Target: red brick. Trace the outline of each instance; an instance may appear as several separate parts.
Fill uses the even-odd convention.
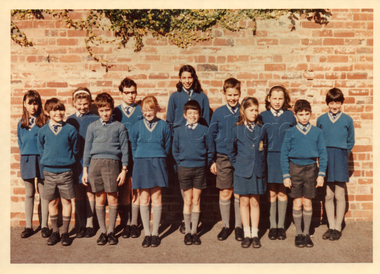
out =
[[[347,79],[367,79],[368,77],[367,73],[358,73],[360,72],[353,73],[349,72],[348,74],[347,72]]]
[[[352,152],[372,152],[373,150],[373,149],[372,145],[355,145],[352,150]],[[345,112],[347,112],[346,109]]]
[[[333,35],[333,31],[329,29],[324,29],[326,30],[318,30],[312,31],[312,36],[315,37],[332,37]]]
[[[218,56],[217,59],[217,63],[225,63],[227,59],[225,56]]]
[[[238,56],[227,56],[227,62],[248,62],[249,60],[249,56],[247,55],[240,55]]]
[[[96,84],[98,86],[107,87],[111,87],[112,85],[112,81],[97,81]]]
[[[349,89],[349,95],[352,96],[368,96],[369,94],[369,90],[367,89],[368,90],[358,89]]]
[[[59,61],[62,62],[72,63],[73,62],[81,62],[82,60],[79,56],[75,55],[63,55],[59,57]]]
[[[72,39],[74,38],[69,39],[63,38],[59,38],[55,41],[57,41],[57,45],[60,46],[77,46],[78,44],[78,39]]]
[[[325,75],[325,79],[346,79],[346,74],[345,72],[341,73],[333,72],[332,73],[328,72]],[[345,103],[347,103],[346,101],[345,99]]]
[[[356,53],[359,54],[373,54],[373,48],[371,47],[366,48],[362,47],[363,48],[356,48]]]
[[[327,38],[323,39],[323,45],[344,45],[344,39],[330,38]]]
[[[265,67],[265,71],[285,71],[286,69],[286,65],[284,64],[265,64],[264,67]]]
[[[217,38],[213,39],[213,46],[233,46],[234,44],[234,40],[232,39],[226,39]]]
[[[314,28],[318,29],[322,28],[322,25],[311,21],[303,21],[305,22],[301,22],[302,29],[303,28]]]
[[[237,79],[258,79],[258,75],[257,73],[241,72],[243,73],[238,73],[237,75]]]
[[[358,183],[361,184],[373,184],[373,180],[371,179],[359,179]]]
[[[169,79],[169,74],[167,73],[153,73],[149,74],[149,79]]]
[[[25,195],[25,188],[23,187],[21,188],[13,188],[13,194],[18,195]]]
[[[361,203],[361,205],[364,211],[365,210],[373,210],[373,203]]]
[[[353,31],[347,31],[335,30],[334,33],[334,37],[355,37],[355,32]]]
[[[67,82],[47,82],[47,87],[68,87],[68,86]]]
[[[71,29],[67,30],[67,36],[70,37],[86,37],[86,31],[84,30],[69,30]]]
[[[334,55],[332,56],[327,56],[327,62],[337,62],[341,63],[344,62],[348,62],[348,56],[338,55]]]
[[[373,14],[356,13],[354,14],[353,15],[353,20],[356,21],[373,21]]]
[[[353,70],[353,66],[352,64],[350,65],[345,65],[335,66],[333,67],[333,71],[351,71]]]
[[[278,39],[271,39],[264,38],[260,39],[257,39],[257,45],[261,46],[264,45],[278,45],[279,43],[278,44]]]

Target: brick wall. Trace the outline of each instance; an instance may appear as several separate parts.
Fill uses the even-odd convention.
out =
[[[48,15],[42,20],[24,20],[15,22],[36,45],[25,49],[12,42],[11,49],[11,157],[10,162],[11,182],[11,222],[13,226],[24,225],[24,189],[19,170],[19,151],[17,145],[16,126],[22,112],[22,95],[26,90],[35,89],[42,95],[43,101],[54,96],[62,98],[67,107],[67,116],[73,113],[74,109],[71,105],[71,94],[78,86],[87,86],[94,95],[102,92],[109,92],[114,97],[117,104],[122,101],[117,88],[124,76],[133,78],[138,84],[138,100],[149,94],[156,95],[162,108],[159,118],[165,118],[168,99],[178,81],[178,70],[184,64],[190,64],[195,67],[204,91],[208,95],[211,108],[215,109],[225,103],[222,97],[222,82],[229,77],[235,77],[242,81],[242,97],[249,95],[256,96],[260,102],[260,111],[264,110],[264,98],[269,87],[275,84],[284,84],[290,91],[293,104],[297,99],[306,99],[312,103],[313,113],[311,123],[315,124],[316,118],[327,110],[324,98],[327,91],[334,86],[342,89],[346,97],[343,110],[355,120],[356,142],[350,161],[350,181],[347,185],[348,210],[346,220],[372,220],[373,208],[373,62],[373,9],[333,9],[329,24],[324,26],[302,19],[296,22],[296,30],[291,32],[288,19],[259,21],[257,34],[253,37],[251,30],[236,32],[224,31],[220,29],[214,30],[215,40],[200,43],[187,49],[180,49],[163,39],[158,41],[149,36],[144,39],[145,46],[140,53],[135,53],[132,48],[120,49],[106,45],[94,48],[94,53],[116,65],[107,71],[90,57],[85,48],[83,31],[70,30]],[[211,186],[203,196],[204,200],[203,209],[204,215],[219,219],[217,190]],[[168,219],[180,215],[181,210],[177,204],[173,188],[164,191],[164,210]],[[75,11],[72,18],[81,18],[85,11]],[[214,184],[210,177],[210,186]]]

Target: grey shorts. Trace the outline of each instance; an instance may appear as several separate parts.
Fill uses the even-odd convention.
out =
[[[289,161],[289,168],[291,179],[292,184],[289,195],[292,198],[297,198],[304,197],[310,199],[315,198],[317,193],[316,186],[317,182],[316,181],[318,174],[318,168],[316,163],[309,165],[297,165]]]
[[[205,167],[185,167],[179,166],[178,174],[178,178],[180,187],[180,189],[185,190],[192,188],[203,189],[205,189],[207,186],[205,178],[206,178],[206,172]]]
[[[233,168],[231,164],[227,155],[217,154],[216,163],[217,172],[216,179],[216,187],[220,189],[228,189],[233,188],[234,169]]]
[[[104,191],[108,193],[114,192],[118,192],[118,185],[117,178],[121,170],[121,163],[119,160],[109,159],[91,159],[91,160],[88,172],[89,176],[88,177],[92,192],[96,193],[99,192]]]
[[[45,177],[43,197],[45,199],[51,201],[61,197],[67,200],[73,199],[76,197],[75,192],[73,170],[60,173],[54,173],[43,171]]]

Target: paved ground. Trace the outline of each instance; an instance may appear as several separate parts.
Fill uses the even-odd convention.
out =
[[[198,246],[185,246],[183,242],[183,235],[178,232],[178,224],[170,225],[162,225],[160,232],[162,241],[160,247],[143,249],[141,246],[143,235],[136,239],[127,239],[119,238],[119,244],[115,246],[97,246],[96,242],[99,232],[92,238],[74,239],[75,231],[71,232],[73,240],[71,246],[63,247],[60,243],[55,246],[47,246],[46,239],[42,239],[39,232],[27,239],[20,239],[21,228],[11,228],[10,264],[83,263],[251,263],[360,263],[371,263],[373,259],[373,222],[349,222],[344,229],[342,238],[338,241],[322,240],[321,236],[326,231],[326,226],[322,225],[315,228],[313,239],[315,246],[311,248],[296,248],[294,244],[295,228],[292,224],[287,231],[288,238],[283,241],[270,241],[267,236],[268,231],[262,231],[266,233],[261,238],[262,247],[258,249],[249,248],[245,249],[241,248],[240,243],[235,240],[233,234],[224,242],[217,241],[216,236],[221,228],[221,223],[209,225],[202,225],[199,230],[201,235],[202,245]]]

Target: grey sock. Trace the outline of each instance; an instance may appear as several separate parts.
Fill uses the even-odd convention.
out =
[[[277,203],[275,202],[270,202],[270,213],[269,211],[270,215],[269,218],[270,222],[270,226],[271,230],[273,228],[277,228],[276,216],[277,208]]]
[[[185,226],[185,233],[187,234],[191,232],[190,223],[191,225],[191,213],[183,213]]]
[[[52,215],[54,216],[50,216],[50,220],[52,225],[53,232],[59,232],[58,223],[58,215]]]
[[[335,229],[335,214],[334,197],[334,193],[331,187],[332,187],[331,184],[327,184],[326,188],[325,205],[326,214],[329,226],[329,229]]]
[[[277,227],[280,228],[285,228],[285,224],[284,226],[286,214],[287,208],[288,200],[285,201],[277,201],[278,203],[278,222]]]
[[[43,180],[41,179],[39,179],[38,184],[38,189],[40,194],[41,200],[40,199],[41,207],[41,228],[48,227],[48,219],[49,213],[48,209],[49,201],[43,198],[42,198],[44,191],[44,187]]]
[[[138,218],[139,210],[140,206],[138,205],[132,204],[131,217],[131,225],[136,225],[137,227],[138,223]]]
[[[30,179],[28,180],[24,180],[25,190],[25,211],[26,227],[28,228],[32,228],[32,222],[33,214],[34,202],[35,190],[34,183],[34,179]]]
[[[306,235],[310,234],[310,226],[312,218],[312,215],[313,211],[311,210],[309,211],[303,210],[303,216],[304,226],[304,230],[303,234]]]
[[[226,201],[219,199],[219,204],[222,220],[223,226],[229,228],[230,216],[230,200],[226,200]]]
[[[140,205],[140,210],[141,218],[145,234],[145,236],[149,236],[151,235],[150,230],[150,216],[149,205]]]
[[[336,220],[335,229],[339,231],[341,231],[342,227],[342,223],[343,221],[346,208],[345,191],[345,184],[344,182],[342,183],[337,183],[335,188],[336,208]]]
[[[201,212],[194,212],[194,210],[191,214],[191,221],[192,225],[191,232],[192,235],[197,234],[197,229],[199,221],[200,213]]]
[[[158,206],[153,206],[153,225],[152,236],[158,236],[159,234],[158,232],[160,224],[162,211],[162,205]]]
[[[93,220],[95,209],[95,201],[93,200],[89,201],[86,201],[86,212],[87,220],[86,227],[93,227]]]
[[[69,223],[70,225],[71,216],[62,216],[63,223],[62,226],[62,233],[68,233]]]
[[[301,228],[302,221],[302,210],[297,210],[293,209],[293,217],[294,223],[296,227],[296,235],[302,234],[302,226]]]
[[[111,206],[110,204],[109,209],[109,220],[108,233],[114,232],[115,225],[117,217],[118,210],[118,206]]]
[[[78,215],[79,225],[81,227],[85,227],[86,223],[85,205],[86,200],[75,200],[75,206],[77,217]]]
[[[240,199],[235,197],[234,198],[234,205],[235,221],[235,228],[238,227],[242,228],[242,224],[240,212]]]
[[[105,206],[95,206],[96,213],[99,225],[100,231],[102,233],[107,233],[106,227],[105,216]]]

